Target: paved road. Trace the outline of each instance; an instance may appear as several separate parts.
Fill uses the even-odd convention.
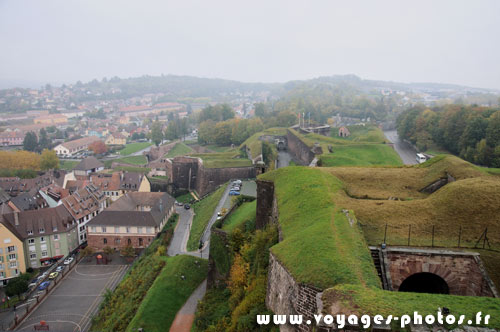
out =
[[[289,166],[291,159],[291,158],[290,154],[286,151],[278,151],[278,163],[277,168],[280,168]]]
[[[396,130],[392,130],[388,131],[384,131],[385,136],[394,144],[394,148],[401,158],[404,164],[408,165],[417,164],[416,157],[416,152],[414,148],[409,144],[401,140],[398,135]]]
[[[189,254],[186,250],[186,245],[188,240],[193,218],[193,211],[184,209],[184,207],[180,206],[176,206],[176,211],[179,215],[179,220],[177,225],[174,231],[174,234],[170,244],[167,252],[169,256],[174,256],[180,254]],[[200,256],[197,253],[196,256]]]
[[[206,291],[206,285],[207,283],[206,278],[191,295],[183,306],[176,315],[174,320],[170,328],[169,332],[191,332],[191,327],[194,321],[198,301],[202,299]]]

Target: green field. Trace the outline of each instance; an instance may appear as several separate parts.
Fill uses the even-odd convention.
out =
[[[179,143],[177,143],[164,157],[168,158],[172,158],[174,157],[188,154],[195,151],[185,144],[181,142]]]
[[[122,149],[118,151],[120,155],[127,156],[133,153],[137,152],[146,148],[152,145],[152,143],[148,142],[135,142],[137,143],[132,143],[128,144]]]
[[[206,277],[208,270],[208,261],[206,260],[186,255],[180,255],[166,258],[166,264],[148,292],[141,304],[134,317],[128,326],[126,331],[135,332],[138,328],[142,328],[146,331],[168,331],[174,319],[176,314],[194,291]],[[181,279],[181,275],[185,277],[185,280]]]
[[[69,171],[73,169],[79,162],[80,161],[76,161],[62,160],[60,158],[60,169]]]
[[[226,152],[232,149],[231,146],[220,146],[213,144],[209,145],[204,145],[204,147],[215,152]]]
[[[227,186],[223,185],[213,193],[206,197],[202,200],[195,203],[192,207],[195,213],[192,224],[189,239],[187,245],[187,251],[193,251],[199,249],[199,242],[202,235],[205,229],[209,222],[211,217],[214,213],[217,206]]]
[[[252,220],[255,221],[256,213],[256,205],[257,201],[256,200],[252,202],[248,202],[244,203],[240,206],[230,215],[225,219],[222,229],[227,232],[232,232],[236,228],[241,225]]]
[[[338,128],[331,128],[331,137],[341,140],[345,140],[354,142],[379,143],[387,143],[389,142],[386,138],[382,130],[377,127],[373,125],[364,125],[366,126],[358,125],[348,126],[350,136],[343,138],[338,136]]]
[[[239,151],[230,150],[232,151],[217,153],[196,154],[192,154],[189,156],[201,158],[203,162],[203,165],[207,168],[215,168],[238,167],[245,167],[252,166],[251,160],[244,158],[239,158]]]
[[[176,196],[175,199],[179,202],[185,203],[189,203],[195,198],[189,193],[184,194],[179,196]]]
[[[143,173],[145,174],[150,172],[151,170],[151,168],[143,167],[123,166],[118,166],[113,169],[113,171],[123,171],[132,172]]]
[[[403,165],[403,164],[399,156],[395,150],[389,146],[384,144],[364,144],[362,145],[339,145],[333,146],[333,153],[329,153],[321,155],[320,160],[320,165],[324,167],[343,166],[378,166],[382,165],[395,166]]]
[[[144,165],[147,163],[147,159],[145,156],[141,155],[139,156],[130,156],[112,160],[112,162],[124,163],[134,165]]]

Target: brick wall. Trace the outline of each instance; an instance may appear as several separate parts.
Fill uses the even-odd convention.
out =
[[[481,269],[480,263],[478,263],[479,256],[474,254],[464,253],[463,254],[436,250],[421,250],[417,249],[413,252],[409,252],[410,248],[403,251],[399,251],[392,249],[386,253],[389,265],[389,271],[393,289],[397,291],[405,279],[416,273],[426,272],[436,274],[446,281],[451,295],[476,296],[493,296],[493,291],[489,284],[488,278]]]
[[[108,246],[112,248],[121,249],[125,248],[128,244],[128,239],[132,240],[131,241],[131,245],[135,248],[143,248],[148,246],[154,240],[155,236],[150,234],[150,235],[143,234],[139,235],[129,235],[131,234],[123,235],[116,235],[112,234],[106,235],[98,235],[89,233],[87,239],[89,246],[97,251],[103,251],[104,247]],[[143,244],[141,247],[139,244],[139,238],[143,238]],[[116,239],[120,239],[120,243],[116,243]],[[107,239],[107,244],[104,244],[104,239]]]

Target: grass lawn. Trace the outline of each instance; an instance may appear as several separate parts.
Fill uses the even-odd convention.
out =
[[[180,142],[181,143],[177,143],[164,157],[168,158],[172,158],[178,156],[185,155],[190,153],[193,152],[193,149],[192,149],[184,143]]]
[[[244,158],[239,158],[239,151],[232,150],[227,152],[214,153],[198,154],[192,154],[189,156],[196,157],[200,157],[203,161],[203,165],[208,168],[214,168],[237,167],[245,167],[252,166],[251,160]]]
[[[373,125],[367,125],[363,126],[359,125],[355,125],[351,126],[346,127],[349,129],[351,135],[347,137],[343,138],[338,136],[338,128],[332,128],[331,132],[331,136],[337,139],[355,142],[378,143],[387,143],[389,142],[386,138],[382,130],[377,127]]]
[[[192,207],[195,213],[192,224],[189,239],[187,245],[187,250],[192,251],[198,249],[200,239],[214,212],[227,186],[223,185],[213,193],[208,196],[202,200],[194,204]]]
[[[226,152],[230,150],[231,150],[231,146],[219,146],[217,145],[214,144],[210,145],[205,145],[204,147],[215,152]]]
[[[206,260],[186,255],[180,255],[166,258],[166,264],[148,292],[141,304],[134,317],[128,326],[126,331],[135,332],[138,328],[142,328],[146,331],[168,331],[174,319],[176,314],[181,308],[189,297],[193,292],[207,276],[208,268],[208,261]],[[185,280],[180,279],[182,275],[185,276]]]
[[[71,170],[80,162],[78,161],[74,161],[64,160],[60,159],[60,169],[66,170],[70,171]]]
[[[189,193],[184,194],[179,196],[176,196],[175,199],[179,202],[185,203],[189,203],[194,199],[193,196]]]
[[[130,156],[117,159],[116,159],[111,162],[116,162],[129,164],[134,165],[144,165],[147,163],[147,159],[145,156],[141,155],[139,156]]]
[[[222,229],[228,233],[248,221],[255,220],[256,216],[256,205],[257,201],[256,200],[252,202],[248,202],[244,203],[240,206],[230,215],[225,219]]]
[[[132,143],[128,144],[122,149],[118,151],[120,155],[127,156],[131,154],[144,149],[152,145],[152,143],[148,142],[135,142],[137,143]]]
[[[337,145],[333,146],[333,153],[330,153],[321,155],[320,160],[321,166],[325,167],[340,166],[366,166],[383,165],[398,166],[403,164],[397,152],[389,146],[384,144],[364,144],[362,145]]]

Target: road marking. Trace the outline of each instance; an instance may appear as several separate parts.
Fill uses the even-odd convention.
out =
[[[75,330],[73,331],[77,331],[81,332],[82,331],[81,326],[76,323],[72,321],[64,321],[62,320],[48,321],[46,319],[46,323],[69,323],[75,325]],[[36,326],[34,325],[39,325],[39,323],[35,323],[28,325],[18,330],[20,331],[25,330],[28,328]]]

